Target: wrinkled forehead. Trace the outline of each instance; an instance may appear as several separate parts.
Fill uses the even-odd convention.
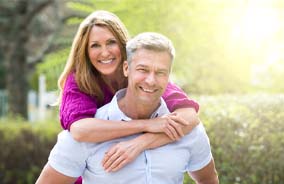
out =
[[[171,55],[166,51],[162,50],[156,50],[141,48],[136,50],[133,55],[131,62],[136,64],[134,65],[138,65],[153,66],[161,68],[171,68],[172,62]]]

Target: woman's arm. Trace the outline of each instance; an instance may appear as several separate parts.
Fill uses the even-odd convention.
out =
[[[174,140],[170,139],[166,134],[162,133],[146,133],[134,139],[127,141],[121,142],[115,145],[109,149],[104,157],[102,164],[106,171],[111,172],[117,171],[123,167],[127,164],[133,161],[142,151],[155,148],[174,142]],[[194,108],[184,108],[178,109],[172,114],[168,115],[172,120],[181,124],[186,121],[191,122],[187,125],[183,125],[182,130],[184,134],[188,134],[191,130],[199,124],[199,119],[196,112]],[[156,121],[159,119],[151,119]]]
[[[147,132],[156,133],[165,133],[170,139],[175,140],[179,139],[180,137],[184,135],[181,127],[189,124],[185,121],[178,123],[174,121],[167,117],[159,117],[155,123],[151,120],[132,120],[131,122],[119,121],[105,120],[94,118],[86,118],[79,120],[71,125],[70,132],[73,138],[78,141],[83,142],[102,142],[131,135],[139,133]]]
[[[103,160],[103,165],[106,170],[111,171],[116,171],[118,170],[136,158],[143,150],[156,148],[160,146],[173,142],[168,136],[162,133],[156,134],[150,133],[146,133],[132,140],[126,142],[122,142],[112,147],[106,154]],[[184,134],[188,134],[191,130],[199,124],[199,119],[197,113],[199,109],[199,105],[194,101],[188,98],[185,92],[184,92],[177,86],[175,84],[169,83],[163,97],[166,102],[168,107],[170,111],[174,112],[175,116],[169,116],[177,123],[184,122],[184,121],[188,122],[188,125],[180,127]],[[157,121],[160,119],[153,119],[151,121]]]
[[[83,118],[85,116],[81,115],[76,115],[76,117],[83,117],[74,119],[80,119],[70,123],[66,123],[69,125],[71,134],[75,140],[83,142],[101,142],[110,140],[143,132],[159,133],[164,132],[171,140],[176,140],[183,136],[183,132],[188,133],[190,129],[186,130],[183,126],[188,124],[192,126],[196,126],[199,122],[198,118],[197,113],[199,107],[196,102],[188,98],[186,94],[177,86],[171,83],[169,83],[163,95],[163,97],[168,107],[171,112],[175,112],[186,121],[181,121],[175,122],[167,118],[158,118],[153,124],[153,119],[149,120],[133,120],[130,124],[120,121],[114,121],[102,120],[91,117],[89,118]],[[71,109],[67,111],[69,112],[73,112],[77,110],[77,114],[83,114],[87,111],[84,109],[89,109],[93,106],[97,107],[96,101],[95,103],[91,98],[87,99],[85,98],[89,97],[82,93],[81,95],[74,82],[73,84],[68,86],[73,86],[70,91],[74,91],[67,94],[68,98],[75,97],[80,97],[80,100],[72,100],[72,102],[77,101],[81,104],[83,100],[85,102],[83,107],[78,104],[76,105],[67,105],[65,101],[65,109]],[[61,112],[63,117],[70,116],[71,113],[65,113]],[[81,110],[75,109],[69,108],[81,106]],[[96,113],[96,108],[94,110]]]
[[[177,124],[170,120],[162,119],[159,123],[153,124],[149,121],[143,120],[138,120],[129,124],[121,121],[110,121],[93,118],[99,106],[97,101],[95,97],[92,97],[80,91],[78,87],[73,74],[70,74],[67,79],[65,85],[64,89],[61,103],[60,108],[60,118],[61,124],[64,129],[68,129],[71,133],[73,138],[78,141],[91,142],[100,142],[107,141],[113,139],[144,132],[154,132],[152,133],[162,132],[166,133],[170,138],[174,140],[183,135],[181,128]],[[110,94],[106,91],[105,95],[111,98]]]
[[[191,108],[181,108],[183,109],[178,109],[174,111],[175,116],[170,115],[170,117],[173,121],[181,123],[182,122],[188,122],[188,124],[181,127],[184,134],[185,135],[191,132],[192,129],[197,126],[200,122],[200,121],[196,112],[195,109]],[[141,142],[143,141],[144,143],[145,149],[151,149],[165,145],[169,143],[173,142],[167,135],[162,133],[158,134],[148,133],[146,133],[140,136]],[[137,140],[139,143],[139,138]]]

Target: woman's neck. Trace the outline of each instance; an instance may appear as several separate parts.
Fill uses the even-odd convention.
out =
[[[102,76],[104,81],[111,91],[114,93],[120,89],[125,88],[127,85],[127,80],[125,76],[122,75],[124,74],[118,73],[120,74],[115,74],[106,76]]]

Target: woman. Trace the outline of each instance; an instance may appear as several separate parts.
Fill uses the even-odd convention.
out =
[[[198,104],[187,98],[186,94],[173,84],[169,83],[163,97],[170,111],[174,113],[162,118],[157,118],[149,120],[135,120],[131,123],[101,120],[93,118],[98,108],[110,101],[116,91],[127,86],[127,81],[122,72],[122,64],[126,59],[126,53],[125,49],[126,43],[129,37],[125,27],[118,17],[111,13],[106,11],[96,11],[91,14],[82,22],[74,39],[68,60],[63,72],[60,77],[58,82],[61,93],[60,114],[60,119],[62,127],[69,130],[75,140],[87,142],[102,142],[121,137],[144,132],[149,132],[143,134],[143,145],[149,145],[141,149],[141,145],[138,141],[136,144],[124,145],[119,144],[112,148],[107,152],[103,162],[104,168],[109,172],[119,170],[127,163],[135,159],[135,156],[145,149],[154,148],[175,141],[188,132],[199,123],[197,115],[198,108]],[[38,181],[46,181],[62,183],[68,181],[72,181],[56,171],[47,164],[42,173]],[[155,134],[163,132],[170,138],[166,141],[159,141],[160,134]],[[155,141],[151,148],[150,144]],[[121,160],[121,162],[114,162],[117,160]],[[118,158],[124,157],[123,160]]]

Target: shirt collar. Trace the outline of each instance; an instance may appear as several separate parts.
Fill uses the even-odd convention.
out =
[[[132,119],[128,117],[120,110],[120,109],[118,105],[118,100],[125,96],[126,92],[126,88],[125,88],[116,92],[116,93],[110,103],[110,105],[108,109],[108,115],[109,119],[114,120],[130,121]],[[164,100],[161,97],[160,105],[152,114],[150,117],[151,118],[155,118],[170,113]]]

